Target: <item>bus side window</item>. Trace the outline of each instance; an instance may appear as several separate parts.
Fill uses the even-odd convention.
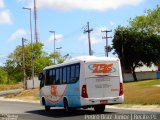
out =
[[[49,71],[49,79],[50,77],[49,81],[49,85],[51,85],[53,81],[53,70],[51,68]]]
[[[40,82],[40,89],[44,86],[45,76],[45,71],[43,71],[42,75],[43,73],[43,77]]]
[[[79,79],[80,71],[80,64],[77,64],[76,67],[76,81],[80,80]]]
[[[71,76],[70,83],[72,83],[76,82],[75,69],[75,65],[72,65],[71,68]]]
[[[53,78],[52,84],[55,85],[56,77],[56,73],[54,68],[53,71],[53,76],[52,80]]]
[[[64,84],[62,83],[63,77],[63,71],[62,66],[59,71],[60,77],[59,75],[60,79],[59,77],[60,83],[60,84]]]
[[[49,72],[49,70],[46,70],[46,74],[45,85],[49,85],[50,81]]]
[[[67,82],[67,78],[66,80],[67,75],[66,72],[67,74],[66,67],[63,67],[63,84],[66,84]]]
[[[60,77],[58,76],[60,76],[59,72],[59,68],[56,68],[56,84],[60,84]]]
[[[67,81],[65,82],[69,83],[70,79],[70,66],[67,66]]]

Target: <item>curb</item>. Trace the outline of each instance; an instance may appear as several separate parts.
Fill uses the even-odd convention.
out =
[[[23,91],[25,89],[14,89],[16,90],[12,90],[0,91],[0,97],[9,95],[10,94],[17,94]]]
[[[34,100],[26,100],[18,99],[8,98],[0,97],[0,101],[4,101],[15,102],[20,102],[33,103],[40,103],[40,101],[36,100],[38,101]]]

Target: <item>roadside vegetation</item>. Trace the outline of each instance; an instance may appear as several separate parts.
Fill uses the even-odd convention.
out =
[[[145,81],[140,81],[134,82],[124,83],[124,90],[125,100],[125,104],[133,104],[150,105],[156,104],[160,105],[160,80],[149,80]]]
[[[23,89],[23,85],[21,84],[13,84],[9,85],[5,84],[0,84],[0,91],[10,90],[19,89]]]
[[[157,6],[156,8],[152,10],[150,9],[146,10],[144,14],[140,16],[138,16],[134,18],[129,20],[129,25],[127,26],[118,26],[115,30],[113,41],[113,49],[115,54],[120,58],[123,70],[124,73],[126,71],[132,73],[134,80],[137,81],[137,78],[135,68],[138,67],[145,65],[149,67],[153,64],[159,66],[160,66],[160,51],[159,47],[160,41],[160,26],[159,22],[160,14],[160,6]]]
[[[37,88],[35,89],[33,89],[25,90],[18,94],[12,94],[5,97],[5,98],[9,98],[22,100],[27,101],[39,101],[39,89]]]
[[[12,84],[17,83],[22,81],[24,77],[23,72],[23,64],[25,64],[26,78],[26,79],[30,79],[32,75],[32,70],[31,57],[33,57],[34,61],[34,76],[36,76],[42,71],[44,67],[51,65],[54,65],[53,59],[57,60],[56,61],[56,64],[61,63],[65,60],[70,58],[70,56],[71,55],[67,54],[63,56],[58,52],[57,51],[53,53],[48,54],[47,52],[43,50],[43,46],[45,46],[41,43],[34,43],[33,46],[33,53],[31,50],[31,44],[27,44],[24,46],[25,60],[24,62],[22,58],[22,53],[23,47],[19,45],[20,46],[17,46],[15,50],[10,53],[6,61],[4,66],[2,67],[0,67],[0,84]]]

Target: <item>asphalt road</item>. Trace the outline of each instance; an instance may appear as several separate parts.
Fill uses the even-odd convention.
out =
[[[95,119],[104,120],[127,120],[140,120],[138,119],[145,120],[160,120],[160,113],[158,112],[139,111],[131,110],[126,110],[112,109],[108,109],[106,108],[105,112],[100,114],[93,111],[95,110],[91,109],[85,109],[87,110],[80,109],[73,111],[69,112],[65,112],[63,108],[54,108],[50,110],[52,111],[46,111],[45,112],[44,107],[37,103],[32,103],[16,102],[0,101],[0,120],[6,120],[3,118],[8,118],[7,120],[46,120],[54,120],[58,119],[69,120],[97,120]]]

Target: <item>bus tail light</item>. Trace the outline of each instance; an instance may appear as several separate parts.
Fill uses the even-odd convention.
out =
[[[124,84],[120,83],[120,87],[119,96],[122,96],[123,94],[123,85]]]
[[[81,96],[84,98],[88,98],[87,90],[87,86],[85,85],[82,86]]]

